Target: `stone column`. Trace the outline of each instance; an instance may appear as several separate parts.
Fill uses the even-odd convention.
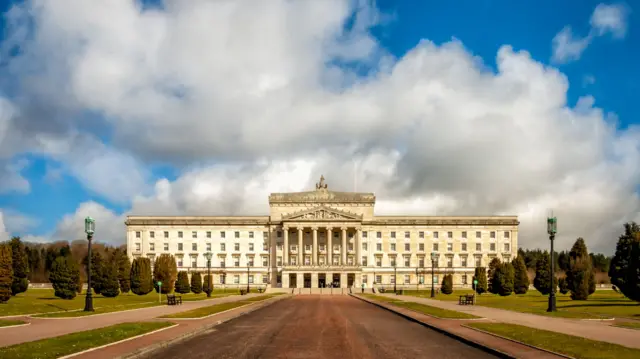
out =
[[[347,250],[346,233],[347,227],[341,227],[342,235],[342,251],[341,249],[342,255],[342,265],[346,265],[347,263]]]
[[[328,265],[333,265],[333,261],[332,260],[333,256],[332,237],[332,230],[331,226],[326,228],[327,232],[327,255]]]
[[[304,288],[304,273],[297,273],[296,276],[297,276],[296,280],[297,282],[297,288]]]
[[[361,263],[361,252],[362,248],[361,233],[361,229],[357,229],[355,240],[355,244],[356,248],[355,253],[356,251],[356,259],[355,263],[358,267],[359,266],[363,263]]]
[[[302,266],[304,262],[303,260],[304,256],[303,245],[303,228],[301,227],[297,227],[298,231],[298,265]]]
[[[288,238],[289,232],[289,228],[287,227],[283,227],[284,244],[283,253],[283,266],[288,266],[289,264],[289,242]]]
[[[316,266],[318,263],[318,245],[317,236],[318,228],[316,227],[312,227],[313,234],[312,255],[312,265]],[[317,284],[317,279],[316,281],[316,286]]]
[[[312,272],[311,275],[311,288],[318,288],[318,279],[319,281],[318,273],[316,272]]]

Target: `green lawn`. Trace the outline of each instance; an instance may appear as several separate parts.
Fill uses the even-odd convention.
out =
[[[85,298],[84,292],[70,300],[66,300],[55,297],[53,289],[32,289],[13,297],[5,304],[0,304],[0,317],[5,316],[29,314],[59,312],[70,312],[63,316],[80,316],[90,314],[85,312],[76,313],[72,311],[80,311],[84,308]],[[114,298],[108,298],[94,294],[93,303],[96,313],[129,309],[133,309],[150,305],[158,304],[158,294],[154,291],[146,295],[139,296],[132,293],[122,294]],[[182,295],[184,301],[207,299],[206,294],[202,293],[197,295],[193,293]],[[236,294],[237,290],[229,290],[225,293],[221,290],[217,290],[212,293],[212,296]],[[166,303],[166,296],[162,294],[162,301]]]
[[[640,322],[622,322],[624,323],[619,323],[614,325],[614,326],[619,327],[632,329],[636,329],[640,330]]]
[[[26,324],[26,322],[19,320],[0,320],[0,327],[3,327],[12,326]]]
[[[182,312],[177,313],[160,317],[161,318],[200,318],[204,317],[242,306],[272,298],[282,293],[273,293],[275,294],[264,295],[245,299],[247,300],[242,300],[233,302],[221,303],[213,305]]]
[[[550,316],[572,318],[582,318],[599,319],[615,317],[620,318],[626,317],[640,319],[640,304],[630,300],[613,291],[607,290],[597,291],[585,301],[573,301],[568,295],[557,294],[556,304],[557,312],[550,313],[546,312],[548,304],[548,296],[544,296],[533,289],[522,295],[513,295],[505,297],[486,293],[477,296],[476,305],[491,307],[528,313]],[[446,295],[441,293],[436,295],[436,300],[459,301],[459,295],[472,294],[472,290],[459,290],[450,295]],[[405,294],[422,297],[430,297],[430,291],[418,291],[405,290]]]
[[[395,306],[409,309],[428,315],[444,319],[479,319],[479,317],[470,314],[434,307],[418,303],[398,300],[384,296],[379,296],[371,294],[364,294],[363,296],[369,299],[385,302]]]
[[[486,331],[515,340],[576,358],[587,359],[635,359],[640,358],[640,350],[617,345],[554,332],[517,325],[498,323],[478,323],[467,324],[468,326]]]
[[[53,359],[122,340],[173,325],[175,323],[165,322],[147,322],[145,323],[126,323],[98,329],[74,333],[52,338],[34,341],[2,348],[0,348],[0,358],[25,359]]]

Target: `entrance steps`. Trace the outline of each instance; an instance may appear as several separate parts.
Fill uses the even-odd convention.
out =
[[[297,295],[346,295],[350,293],[350,288],[293,288],[288,290],[290,290],[292,294]]]

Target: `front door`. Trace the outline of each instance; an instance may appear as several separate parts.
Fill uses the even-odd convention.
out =
[[[297,275],[294,273],[290,274],[289,275],[289,288],[296,288],[297,286]]]
[[[323,273],[319,273],[318,276],[318,288],[325,288],[326,286],[326,275]]]
[[[340,287],[340,275],[339,273],[335,274],[334,272],[332,280],[332,286],[338,288]]]
[[[304,277],[304,288],[311,288],[311,274],[309,273],[305,273],[303,279]]]
[[[355,280],[355,274],[353,273],[349,273],[347,276],[347,287],[353,287]]]

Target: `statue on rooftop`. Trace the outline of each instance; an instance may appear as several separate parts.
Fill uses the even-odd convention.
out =
[[[327,185],[328,184],[324,183],[325,179],[323,175],[321,175],[320,182],[318,183],[316,183],[316,188],[317,190],[322,189],[327,189]]]

